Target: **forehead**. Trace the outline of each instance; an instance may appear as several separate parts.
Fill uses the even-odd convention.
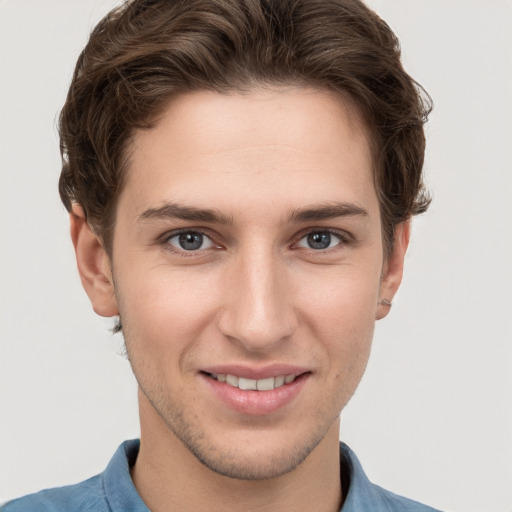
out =
[[[167,201],[207,208],[215,207],[235,216],[260,210],[282,212],[309,204],[337,202],[365,203],[365,209],[375,209],[377,205],[373,181],[372,159],[367,131],[351,103],[342,97],[327,92],[304,88],[256,89],[247,93],[222,94],[208,91],[199,91],[177,96],[167,106],[153,128],[137,131],[131,146],[125,191],[121,194],[119,208],[126,206],[133,215]]]

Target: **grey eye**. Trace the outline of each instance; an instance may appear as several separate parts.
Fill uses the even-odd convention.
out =
[[[199,232],[189,231],[191,232],[183,232],[173,236],[169,237],[168,243],[174,247],[186,251],[191,251],[202,250],[210,248],[214,245],[212,241],[206,236]]]
[[[328,231],[315,231],[317,232],[312,232],[302,238],[297,245],[301,247],[318,250],[324,250],[333,247],[337,245],[342,241],[340,237]]]

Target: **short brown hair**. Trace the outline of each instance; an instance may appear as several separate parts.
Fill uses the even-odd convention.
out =
[[[421,180],[425,145],[423,125],[431,108],[431,98],[404,70],[401,64],[399,41],[385,22],[358,0],[131,0],[113,10],[96,26],[78,60],[59,124],[63,165],[59,185],[60,196],[69,212],[74,201],[81,205],[89,222],[111,256],[117,199],[122,189],[130,138],[136,129],[149,127],[172,95],[203,89],[221,92],[240,91],[263,85],[305,85],[339,92],[351,98],[369,129],[375,162],[375,184],[380,204],[385,248],[390,251],[395,225],[426,210],[430,201]]]

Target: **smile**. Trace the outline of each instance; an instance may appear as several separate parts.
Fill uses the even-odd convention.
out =
[[[250,368],[246,366],[233,364],[208,368],[201,371],[202,380],[207,386],[209,396],[214,396],[230,409],[239,414],[256,416],[270,414],[275,412],[293,403],[301,394],[310,380],[312,373],[309,369],[297,366],[276,364],[258,368]]]
[[[242,390],[269,391],[282,386],[293,382],[298,376],[293,374],[259,379],[251,379],[228,374],[211,374],[210,372],[209,376],[217,381]]]

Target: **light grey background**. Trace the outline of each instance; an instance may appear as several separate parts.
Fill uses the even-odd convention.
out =
[[[512,210],[512,2],[505,0],[374,0],[370,2],[400,36],[407,70],[432,94],[436,105],[428,127],[427,179],[435,198],[429,213],[416,221],[403,284],[389,318],[378,324],[372,357],[364,380],[343,415],[341,436],[358,454],[371,478],[383,486],[446,510],[457,512],[510,512],[512,508]],[[136,387],[127,362],[118,353],[122,342],[108,333],[111,322],[95,317],[80,285],[68,236],[67,217],[56,193],[60,164],[54,121],[62,104],[78,52],[85,43],[89,30],[115,2],[104,0],[0,0],[0,136],[1,352],[0,501],[42,488],[76,482],[102,470],[122,439],[138,436]]]

